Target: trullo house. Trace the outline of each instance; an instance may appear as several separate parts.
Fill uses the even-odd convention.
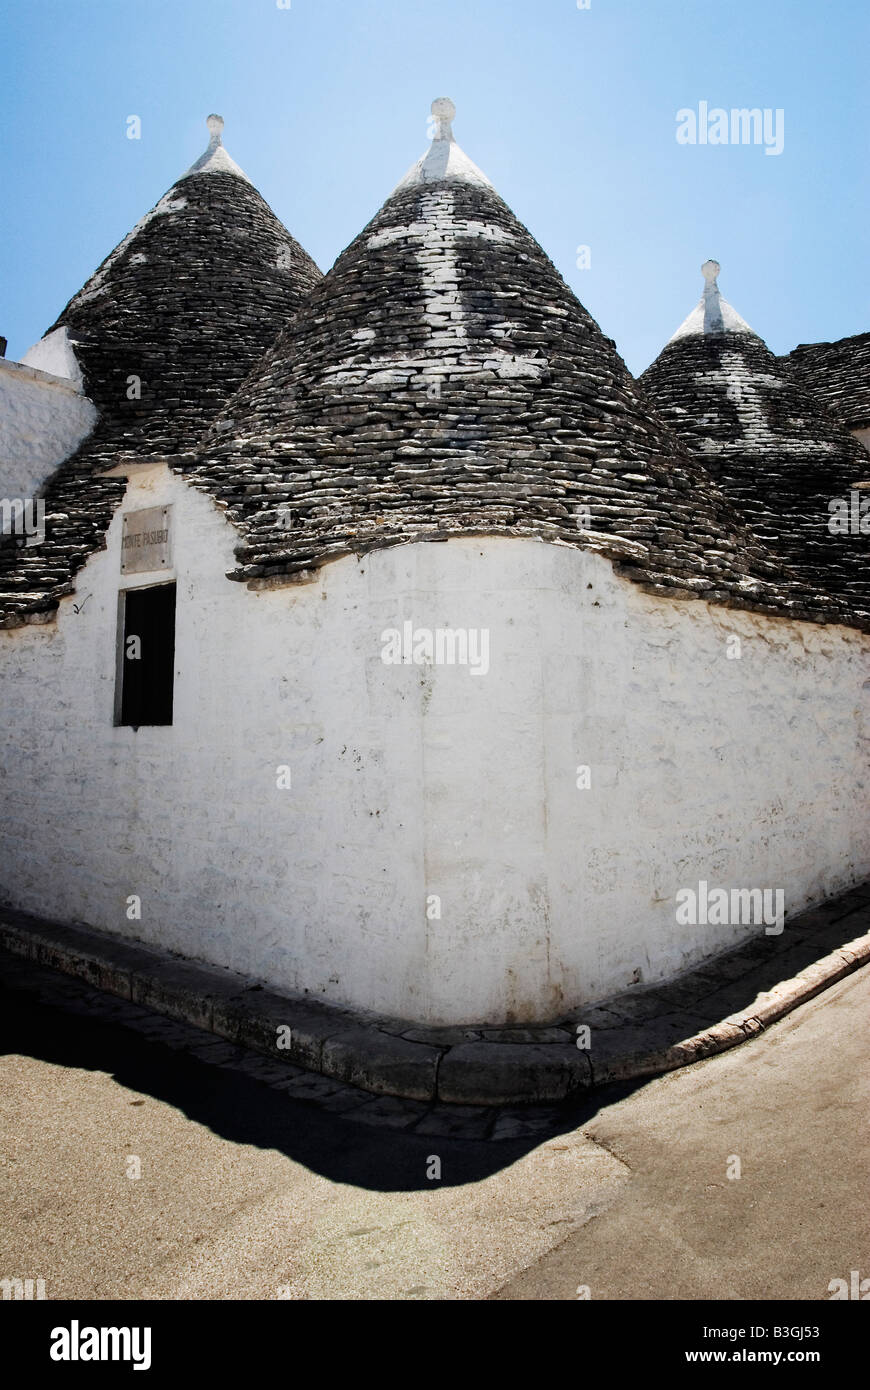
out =
[[[679,922],[677,894],[700,883],[783,891],[788,915],[868,875],[868,538],[859,528],[834,535],[829,502],[867,498],[868,459],[829,402],[850,391],[806,350],[785,364],[722,301],[711,273],[701,306],[639,385],[539,246],[452,137],[453,104],[438,100],[433,143],[323,278],[224,150],[215,116],[209,149],[104,262],[25,361],[0,368],[7,427],[3,487],[36,500],[0,554],[0,696],[4,723],[2,896],[12,907],[148,942],[242,972],[277,989],[425,1024],[546,1023],[633,983],[661,981],[729,947],[759,925]]]

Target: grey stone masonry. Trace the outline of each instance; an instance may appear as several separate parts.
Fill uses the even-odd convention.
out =
[[[83,372],[86,390],[100,412],[94,431],[46,483],[46,537],[44,543],[18,550],[13,543],[0,548],[0,627],[49,618],[63,595],[73,592],[75,575],[91,553],[104,546],[105,532],[124,493],[126,478],[99,476],[113,466],[172,459],[192,446],[320,277],[320,272],[247,180],[229,172],[209,172],[183,177],[106,260],[51,327],[66,326]]]
[[[870,617],[870,536],[861,533],[831,534],[829,502],[838,498],[849,504],[853,488],[867,477],[867,455],[855,438],[822,408],[802,383],[798,384],[754,332],[689,334],[673,339],[639,380],[654,408],[678,434],[744,518],[759,541],[804,583],[828,591],[848,606],[852,624],[865,627]]]
[[[619,355],[528,232],[490,186],[458,177],[402,187],[345,251],[182,467],[189,480],[224,504],[241,533],[234,579],[256,584],[301,578],[336,557],[414,541],[444,541],[457,534],[512,535],[598,550],[613,559],[626,575],[653,591],[821,621],[850,621],[847,602],[787,574],[640,394]]]
[[[870,331],[836,341],[800,345],[780,360],[803,390],[810,393],[825,406],[832,415],[850,430],[870,429]]]

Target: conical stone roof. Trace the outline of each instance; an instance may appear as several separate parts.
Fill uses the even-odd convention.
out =
[[[848,604],[851,616],[862,624],[870,614],[870,536],[831,530],[833,499],[849,502],[853,488],[867,479],[867,457],[860,445],[817,401],[718,294],[718,263],[708,261],[702,269],[706,279],[705,298],[639,380],[655,409],[715,480],[760,541],[806,584],[823,589]]]
[[[870,430],[870,331],[836,341],[798,345],[783,361],[800,387],[815,397],[830,413],[850,430]]]
[[[840,610],[830,598],[797,585],[751,536],[708,478],[650,409],[616,351],[527,231],[452,138],[452,102],[434,102],[433,144],[340,258],[238,393],[185,468],[193,481],[226,504],[242,535],[234,578],[256,582],[303,575],[335,557],[383,546],[476,533],[517,535],[601,550],[650,588],[822,618]]]
[[[0,555],[0,616],[14,623],[21,614],[50,610],[70,587],[73,574],[100,543],[124,490],[124,479],[98,477],[109,466],[159,459],[173,460],[191,446],[322,276],[312,260],[294,240],[222,145],[222,118],[210,116],[210,142],[204,154],[108,256],[27,357],[34,366],[64,359],[75,363],[100,414],[94,431],[44,488],[50,519],[44,544]]]

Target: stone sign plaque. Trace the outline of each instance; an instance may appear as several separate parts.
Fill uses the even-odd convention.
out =
[[[124,514],[121,548],[121,574],[144,573],[169,569],[171,565],[171,505],[140,510]]]

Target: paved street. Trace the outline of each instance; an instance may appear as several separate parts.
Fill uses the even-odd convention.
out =
[[[826,1298],[829,1280],[857,1269],[870,1276],[867,1204],[869,1087],[864,1055],[870,990],[870,970],[849,977],[747,1045],[621,1094],[601,1092],[570,1119],[549,1114],[549,1128],[521,1137],[522,1123],[512,1120],[500,1130],[520,1136],[499,1142],[421,1134],[432,1118],[398,1129],[389,1102],[378,1109],[361,1093],[357,1120],[345,1094],[336,1114],[327,1089],[316,1104],[299,1100],[241,1070],[226,1046],[204,1035],[194,1057],[181,1041],[191,1031],[107,996],[98,1018],[76,1003],[76,982],[24,965],[11,971],[2,999],[0,1077],[3,1190],[0,1277],[44,1278],[47,1298],[293,1299],[573,1299],[582,1283],[596,1299]],[[725,1174],[736,1155],[743,1171],[739,1180]]]
[[[870,991],[870,971],[864,970],[842,981],[778,1023],[759,1038],[721,1056],[658,1079],[620,1103],[603,1108],[584,1133],[625,1163],[631,1179],[604,1213],[502,1289],[501,1299],[562,1299],[583,1283],[600,1299],[827,1299],[829,1282],[856,1269],[870,1277],[870,1078],[866,1062]],[[739,1157],[742,1177],[729,1180],[726,1169],[731,1155]]]

